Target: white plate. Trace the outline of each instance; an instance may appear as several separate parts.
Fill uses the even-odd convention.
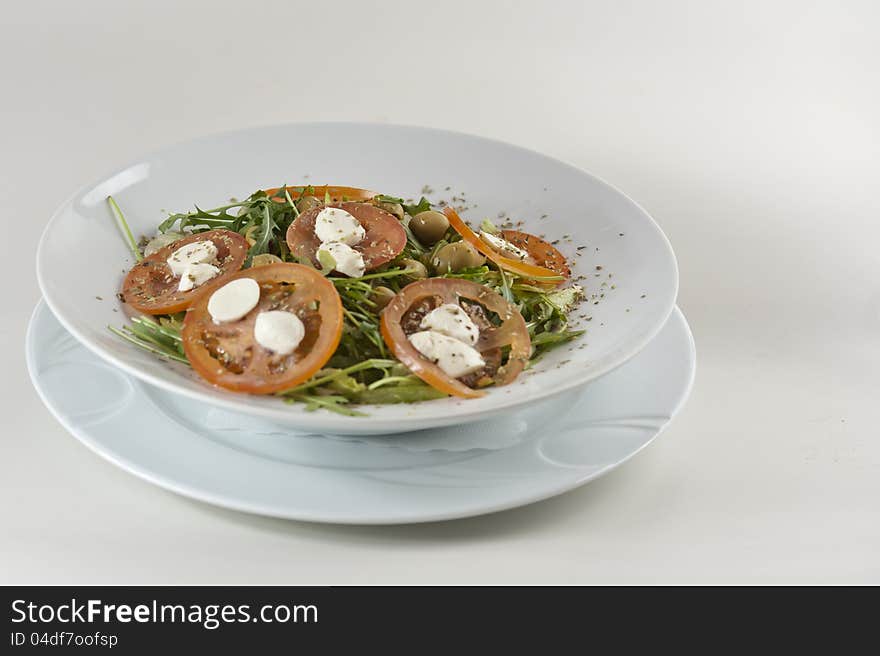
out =
[[[387,125],[318,123],[261,128],[218,135],[175,146],[141,158],[76,193],[52,218],[37,249],[37,275],[45,299],[62,324],[89,349],[125,371],[171,392],[304,429],[353,434],[384,433],[455,424],[481,419],[577,387],[615,368],[640,351],[660,330],[674,307],[678,282],[676,262],[668,241],[651,218],[625,195],[594,177],[559,161],[507,144],[446,131]],[[525,222],[524,229],[563,240],[559,248],[574,261],[574,274],[586,276],[585,286],[599,304],[585,305],[575,326],[590,330],[580,341],[555,351],[512,386],[491,390],[485,398],[463,402],[449,398],[415,405],[372,408],[368,419],[310,412],[269,397],[242,396],[211,388],[184,366],[167,364],[112,335],[106,328],[125,321],[115,294],[132,260],[104,200],[112,193],[125,212],[135,235],[152,234],[167,210],[183,211],[197,203],[203,208],[223,204],[231,196],[242,197],[261,187],[305,182],[345,184],[415,198],[426,183],[438,191],[430,195],[433,201],[464,192],[472,209],[464,214],[469,220],[496,219],[500,213]]]
[[[300,433],[181,397],[142,383],[105,363],[76,342],[41,303],[33,315],[27,337],[27,361],[34,384],[49,409],[72,434],[100,455],[140,477],[181,494],[224,507],[283,518],[339,523],[412,523],[470,516],[516,507],[565,492],[606,473],[638,452],[665,427],[687,398],[694,377],[695,353],[692,336],[682,314],[677,309],[656,339],[630,362],[587,386],[488,421],[385,437],[344,437]]]

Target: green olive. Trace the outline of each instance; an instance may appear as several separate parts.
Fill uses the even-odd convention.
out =
[[[444,246],[439,249],[432,260],[432,264],[438,274],[442,274],[452,272],[458,272],[467,268],[477,267],[483,264],[485,259],[477,250],[465,242],[459,241]]]
[[[273,254],[267,253],[262,253],[254,256],[252,260],[251,266],[254,267],[284,262],[281,258]]]
[[[394,291],[387,287],[383,286],[378,286],[373,289],[370,297],[379,309],[383,309],[396,295]]]
[[[407,277],[417,280],[426,278],[428,274],[427,269],[423,263],[413,259],[402,259],[399,265],[408,270]]]
[[[441,240],[449,227],[449,222],[445,215],[437,211],[429,210],[415,215],[410,222],[409,226],[421,243],[428,245],[432,245]]]
[[[300,213],[308,212],[310,210],[323,205],[322,201],[316,197],[311,195],[304,195],[295,202],[297,209]]]
[[[380,202],[376,205],[380,208],[393,215],[397,218],[402,221],[404,217],[404,210],[401,204],[392,202]]]

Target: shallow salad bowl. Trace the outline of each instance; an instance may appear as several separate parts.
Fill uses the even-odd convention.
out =
[[[465,423],[516,410],[535,401],[585,384],[621,365],[645,347],[666,323],[674,307],[678,284],[677,266],[669,242],[651,217],[625,194],[575,167],[523,148],[474,136],[432,129],[378,124],[316,123],[265,127],[220,134],[169,147],[137,159],[75,193],[51,218],[37,250],[37,274],[44,298],[65,329],[110,364],[159,387],[191,399],[251,415],[299,430],[343,434],[383,434]],[[383,193],[417,199],[424,190],[432,202],[464,197],[465,219],[478,223],[483,219],[523,221],[521,229],[559,240],[558,248],[572,261],[573,276],[585,287],[589,299],[573,313],[573,327],[587,330],[581,338],[553,350],[511,385],[490,390],[485,397],[471,400],[443,399],[413,404],[360,407],[366,416],[351,417],[283,402],[280,398],[236,394],[212,388],[183,365],[166,362],[116,337],[107,327],[124,325],[126,316],[116,293],[133,261],[105,200],[111,194],[122,208],[135,235],[152,235],[168,213],[222,205],[231,197],[244,198],[256,189],[289,184],[329,184],[371,189]]]

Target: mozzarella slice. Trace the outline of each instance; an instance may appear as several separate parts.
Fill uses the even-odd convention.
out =
[[[269,350],[281,355],[286,355],[294,351],[305,336],[305,327],[303,323],[295,314],[285,311],[274,310],[259,313],[256,318],[254,326],[254,336],[257,343]]]
[[[202,263],[198,263],[188,265],[181,274],[178,286],[178,291],[188,291],[203,284],[220,273],[220,269],[214,265]]]
[[[213,292],[208,302],[208,311],[215,323],[221,323],[239,320],[249,313],[259,302],[260,294],[259,284],[251,278],[239,278],[228,283]]]
[[[485,366],[485,362],[479,352],[471,346],[451,337],[435,331],[428,330],[410,334],[409,339],[413,346],[424,356],[435,363],[448,375],[453,378],[458,378],[477,371]]]
[[[497,236],[485,231],[481,231],[480,236],[485,242],[504,255],[522,261],[530,261],[531,258],[527,251],[521,249],[502,237]]]
[[[358,278],[364,275],[365,269],[365,263],[362,254],[344,243],[338,242],[327,242],[320,245],[319,252],[324,250],[335,262],[334,270],[353,278]]]
[[[186,245],[173,252],[167,260],[167,264],[171,269],[175,277],[181,276],[187,267],[194,264],[209,263],[213,262],[216,258],[218,252],[217,248],[211,240],[194,242]]]
[[[323,242],[339,242],[349,246],[353,246],[363,240],[365,236],[365,230],[353,215],[343,209],[330,207],[322,210],[318,213],[315,222],[315,235]]]
[[[472,346],[476,344],[480,334],[479,329],[467,313],[459,305],[452,303],[447,303],[436,308],[424,316],[420,323],[420,329],[425,330],[432,330]]]

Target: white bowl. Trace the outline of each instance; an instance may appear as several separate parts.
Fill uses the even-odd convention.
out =
[[[202,138],[147,155],[77,192],[52,216],[37,250],[37,274],[44,299],[65,328],[96,354],[131,374],[171,392],[303,430],[345,434],[391,433],[462,423],[491,416],[587,383],[615,368],[639,352],[662,329],[675,304],[679,277],[672,247],[655,222],[636,203],[606,183],[567,164],[509,144],[447,131],[381,124],[319,123],[286,125],[244,130]],[[560,240],[559,249],[573,261],[573,276],[583,276],[588,294],[597,296],[575,312],[574,327],[586,328],[588,334],[553,351],[510,386],[493,389],[483,398],[471,400],[443,399],[415,404],[362,407],[368,417],[349,417],[284,403],[279,398],[242,395],[212,388],[186,367],[162,361],[112,335],[106,328],[126,321],[116,294],[132,260],[105,200],[111,194],[119,202],[135,235],[152,234],[167,212],[220,205],[232,196],[243,197],[261,187],[303,183],[342,184],[416,199],[426,184],[436,191],[428,197],[436,201],[463,192],[471,209],[463,215],[471,221],[503,214],[524,223],[523,229]]]

